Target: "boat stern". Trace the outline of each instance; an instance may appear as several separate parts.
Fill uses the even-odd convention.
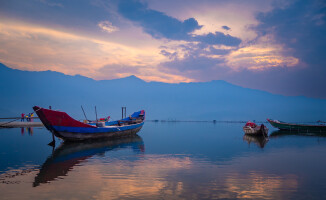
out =
[[[36,113],[46,128],[51,131],[56,131],[56,127],[77,127],[92,128],[96,128],[96,127],[91,125],[80,122],[70,117],[67,113],[59,111],[48,109],[42,108],[38,106],[34,106],[33,109]]]

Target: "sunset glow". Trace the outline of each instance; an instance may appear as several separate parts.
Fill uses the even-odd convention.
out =
[[[276,78],[275,70],[282,74],[283,79],[278,81],[286,81],[287,77],[296,77],[295,81],[299,83],[304,74],[312,73],[313,69],[320,74],[324,74],[323,59],[318,58],[323,43],[309,42],[305,38],[317,41],[319,36],[313,37],[309,32],[294,30],[308,30],[303,26],[311,25],[310,30],[317,34],[323,27],[325,16],[312,9],[311,19],[307,18],[292,29],[286,29],[287,24],[278,18],[277,12],[287,13],[286,10],[299,10],[297,3],[283,2],[273,0],[244,2],[235,0],[227,1],[206,1],[202,3],[195,1],[190,1],[186,4],[182,1],[159,1],[155,0],[147,1],[132,0],[120,1],[84,1],[76,6],[73,2],[37,1],[25,2],[16,0],[1,4],[0,37],[0,62],[12,68],[33,71],[40,71],[51,70],[70,75],[78,74],[98,80],[107,80],[134,75],[146,81],[155,81],[171,83],[188,82],[202,82],[221,79],[233,83],[258,89],[263,89],[244,81],[240,81],[235,77],[244,76],[252,76],[248,71],[254,72],[260,76],[266,77],[263,90],[270,91],[282,91],[275,86],[271,86],[271,82]],[[314,78],[308,85],[314,86],[319,83],[319,78]],[[295,92],[296,88],[286,86],[288,91]],[[285,31],[293,31],[292,36]],[[297,16],[288,16],[288,19],[294,18]],[[311,92],[307,89],[308,97]],[[78,14],[88,13],[82,16]]]

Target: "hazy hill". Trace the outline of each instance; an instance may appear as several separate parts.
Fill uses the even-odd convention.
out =
[[[147,119],[210,120],[246,120],[250,119],[263,120],[267,118],[274,118],[291,121],[307,121],[326,120],[326,100],[303,97],[290,97],[272,94],[267,92],[240,87],[220,80],[208,82],[171,84],[156,82],[146,82],[134,76],[119,79],[98,81],[78,75],[74,77],[51,71],[34,72],[15,70],[0,64],[0,117],[17,116],[22,112],[28,113],[32,111],[32,106],[37,105],[46,107],[50,105],[55,109],[66,111],[74,117],[82,120],[83,116],[80,106],[82,104],[89,118],[95,118],[94,108],[96,104],[99,116],[111,115],[115,120],[121,116],[121,106],[127,106],[127,114],[142,109],[147,110]]]

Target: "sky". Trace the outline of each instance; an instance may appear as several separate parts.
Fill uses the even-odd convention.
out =
[[[52,70],[71,75],[79,74],[98,80],[108,80],[134,75],[146,81],[155,81],[171,83],[190,82],[205,82],[213,80],[224,80],[236,85],[288,96],[303,96],[326,99],[326,37],[326,2],[321,0],[177,0],[56,0],[0,0],[0,62],[11,68],[23,70],[36,71]]]

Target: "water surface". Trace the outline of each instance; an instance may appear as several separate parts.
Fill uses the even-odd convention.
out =
[[[162,123],[146,122],[142,130],[135,137],[118,139],[113,141],[100,141],[84,143],[63,143],[58,139],[55,149],[47,145],[51,140],[51,135],[45,128],[21,129],[0,129],[0,187],[1,199],[326,199],[326,175],[324,171],[326,164],[326,137],[308,135],[292,135],[285,132],[279,132],[269,126],[271,135],[269,138],[254,138],[244,136],[242,130],[243,124],[231,123]]]

